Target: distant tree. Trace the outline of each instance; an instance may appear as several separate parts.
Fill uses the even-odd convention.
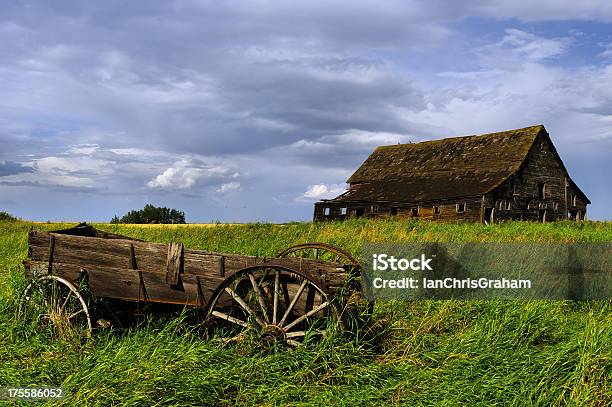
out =
[[[0,221],[17,221],[18,219],[10,214],[6,212],[2,211],[0,211]]]
[[[111,219],[111,223],[123,223],[146,224],[185,224],[185,216],[183,211],[181,211],[164,207],[156,207],[147,203],[142,210],[130,210],[127,214],[120,218],[116,215]]]

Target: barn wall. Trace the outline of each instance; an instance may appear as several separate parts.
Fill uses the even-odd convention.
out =
[[[341,220],[354,217],[395,217],[436,220],[444,221],[459,220],[476,222],[480,222],[481,216],[480,212],[481,208],[481,197],[469,197],[458,199],[446,200],[417,204],[397,204],[362,202],[319,202],[315,204],[313,220],[318,221]],[[457,203],[465,203],[465,212],[457,212]],[[435,215],[434,211],[434,205],[439,207],[440,213]],[[413,208],[418,208],[418,212],[417,216],[413,216]],[[329,214],[325,216],[325,208],[329,208]],[[342,215],[342,208],[346,208],[346,215]],[[396,214],[392,214],[395,209]]]
[[[577,197],[577,206],[571,207],[570,194],[575,193],[569,185],[567,189],[568,206],[566,209],[566,177],[547,137],[540,135],[536,140],[521,169],[513,176],[502,184],[485,198],[485,207],[494,207],[494,221],[513,220],[522,220],[541,221],[545,211],[546,221],[568,219],[568,209],[583,218],[586,213],[586,204]],[[545,185],[544,195],[540,196],[540,184]]]

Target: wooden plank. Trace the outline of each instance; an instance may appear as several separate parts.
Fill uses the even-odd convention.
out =
[[[219,271],[219,275],[223,277],[225,276],[225,256],[220,256],[218,257]]]
[[[48,255],[48,260],[47,258],[48,266],[48,273],[51,275],[54,256],[55,244],[55,236],[51,235],[49,240]]]
[[[141,274],[147,301],[172,304],[198,306],[208,301],[214,290],[220,283],[220,281],[200,281],[199,288],[197,276],[182,275],[177,286],[169,286],[166,282],[166,273],[157,273],[150,272]],[[127,269],[120,270],[88,269],[89,285],[93,294],[98,297],[115,298],[134,301],[143,300],[140,288],[140,280],[139,271]]]
[[[52,274],[64,278],[77,286],[81,276],[81,268],[79,265],[54,262]],[[35,275],[42,275],[48,273],[48,262],[28,260],[24,260],[23,264],[25,268],[26,276],[31,279]]]
[[[183,243],[171,242],[168,246],[168,252],[166,264],[166,284],[171,285],[177,285],[179,280],[179,274],[183,272],[184,258],[183,259],[184,252]]]
[[[138,269],[134,246],[133,244],[130,245],[131,259],[131,268],[135,270],[136,269]]]

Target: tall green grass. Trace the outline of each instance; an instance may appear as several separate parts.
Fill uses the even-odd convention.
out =
[[[347,405],[514,405],[603,406],[612,404],[612,307],[608,301],[425,301],[377,303],[370,334],[357,339],[338,335],[292,350],[275,349],[264,351],[254,343],[225,346],[205,337],[182,316],[175,319],[149,318],[125,332],[100,332],[86,345],[57,340],[28,330],[13,319],[14,299],[25,282],[20,262],[26,255],[28,222],[0,223],[0,385],[61,385],[68,391],[63,405]],[[187,247],[272,257],[287,246],[308,241],[320,241],[338,245],[357,254],[363,241],[515,241],[612,242],[612,223],[578,222],[539,224],[516,222],[488,226],[468,224],[444,224],[409,221],[376,221],[358,220],[341,223],[296,223],[281,225],[259,224],[206,227],[180,226],[95,225],[102,229],[156,242],[182,241]],[[68,225],[36,224],[36,228],[50,230]]]

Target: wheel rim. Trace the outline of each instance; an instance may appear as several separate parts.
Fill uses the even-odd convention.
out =
[[[39,330],[50,328],[54,336],[58,337],[83,336],[87,338],[91,337],[92,329],[90,312],[84,297],[72,283],[58,276],[48,275],[33,279],[25,289],[20,298],[16,317],[23,322],[29,322],[36,325]]]
[[[338,313],[325,289],[310,276],[304,273],[279,266],[267,266],[263,265],[243,269],[224,281],[215,292],[207,310],[207,316],[210,323],[219,327],[226,342],[237,341],[250,333],[266,346],[276,343],[286,344],[292,347],[299,346],[306,338],[325,335],[330,317],[337,318]]]
[[[290,247],[279,253],[276,257],[300,257],[340,263],[346,266],[358,267],[358,262],[351,254],[344,250],[329,244],[317,242],[308,242]]]

